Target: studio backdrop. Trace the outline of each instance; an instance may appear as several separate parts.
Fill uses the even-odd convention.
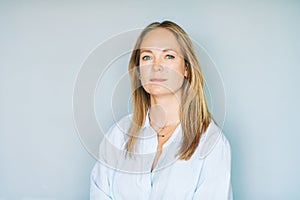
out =
[[[172,20],[184,28],[192,39],[205,77],[205,91],[209,106],[216,120],[231,144],[232,156],[232,181],[234,200],[279,200],[284,199],[293,200],[300,199],[300,165],[299,128],[300,96],[299,92],[300,56],[300,1],[232,1],[225,3],[221,1],[128,1],[115,0],[109,2],[79,1],[0,1],[0,8],[0,155],[0,200],[76,200],[89,199],[89,175],[97,157],[98,146],[104,133],[117,120],[131,112],[131,103],[129,79],[127,69],[130,54],[137,36],[143,27],[154,21]]]

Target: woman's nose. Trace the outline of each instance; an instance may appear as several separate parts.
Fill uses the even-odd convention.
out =
[[[152,66],[152,70],[155,71],[163,71],[163,66],[160,64],[154,63]]]
[[[157,56],[154,60],[152,67],[153,70],[156,71],[162,71],[163,69],[163,65],[161,64],[163,64],[161,59],[160,56]]]

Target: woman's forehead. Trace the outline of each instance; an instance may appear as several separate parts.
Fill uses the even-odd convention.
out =
[[[155,49],[163,51],[168,50],[174,50],[174,51],[179,53],[181,50],[180,46],[174,34],[170,31],[166,29],[162,28],[157,28],[147,33],[144,37],[140,46],[140,49]]]

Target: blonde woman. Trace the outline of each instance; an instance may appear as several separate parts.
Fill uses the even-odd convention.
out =
[[[223,200],[232,199],[231,180],[231,157],[230,146],[226,138],[220,129],[214,122],[207,106],[204,93],[204,79],[189,37],[181,27],[170,21],[165,21],[160,23],[156,22],[149,25],[143,30],[138,38],[130,59],[129,70],[131,78],[133,109],[132,115],[126,116],[114,125],[105,136],[100,146],[99,160],[94,167],[91,173],[90,199],[143,200],[176,200],[194,199],[205,200]]]

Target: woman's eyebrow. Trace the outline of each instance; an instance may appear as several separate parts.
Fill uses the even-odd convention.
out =
[[[166,49],[163,49],[160,51],[165,52],[173,52],[177,54],[177,51],[173,49],[168,49],[170,48]],[[148,49],[140,49],[140,53],[146,52],[153,53],[152,50]]]
[[[152,53],[152,51],[148,49],[140,49],[140,53],[142,53],[147,52]]]
[[[173,52],[177,53],[178,52],[173,49],[165,49],[161,51],[166,52]]]

